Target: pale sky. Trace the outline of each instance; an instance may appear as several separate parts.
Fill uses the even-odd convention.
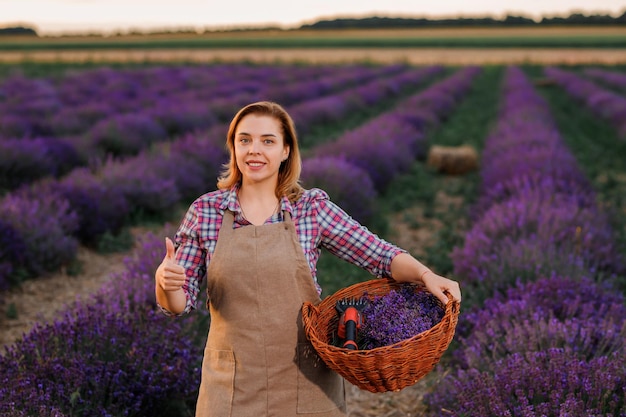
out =
[[[0,27],[12,26],[21,24],[33,27],[42,35],[95,32],[112,33],[116,31],[191,28],[199,30],[232,27],[244,27],[274,25],[285,27],[294,27],[324,18],[343,17],[387,16],[396,17],[403,16],[432,18],[458,16],[470,17],[479,16],[490,16],[499,18],[508,14],[521,15],[536,19],[545,16],[566,16],[573,12],[619,15],[626,10],[626,2],[613,0],[455,0],[424,1],[406,0],[386,0],[382,2],[368,2],[364,0],[257,0],[251,1],[215,0],[0,0]]]

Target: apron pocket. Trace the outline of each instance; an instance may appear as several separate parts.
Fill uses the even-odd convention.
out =
[[[297,413],[299,414],[327,412],[338,409],[345,409],[345,395],[344,380],[340,375],[328,368],[309,343],[298,343],[298,367],[297,394]]]
[[[234,352],[227,350],[216,350],[205,347],[202,369],[202,377],[196,410],[196,417],[213,416],[231,416],[234,390],[235,364]]]

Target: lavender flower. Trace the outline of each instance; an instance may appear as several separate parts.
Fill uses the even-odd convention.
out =
[[[622,91],[622,92],[626,92],[626,74],[616,71],[604,69],[598,67],[596,68],[587,68],[583,70],[584,75],[591,77],[599,81],[605,85],[609,87],[616,88]]]
[[[435,416],[451,415],[472,417],[497,416],[523,417],[528,416],[626,416],[626,404],[624,400],[626,392],[626,358],[622,352],[593,359],[588,362],[580,360],[577,355],[561,349],[550,349],[538,352],[517,353],[495,363],[492,372],[482,372],[476,369],[459,370],[444,377],[438,384],[435,392],[426,393],[424,400],[429,407],[428,415]]]
[[[508,292],[507,297],[500,295],[486,302],[484,308],[467,313],[459,326],[459,346],[454,356],[459,360],[461,368],[474,368],[482,371],[491,370],[497,361],[512,354],[561,348],[585,361],[623,351],[626,338],[626,324],[622,323],[626,312],[623,297],[601,289],[597,284],[588,279],[577,280],[555,276],[516,287]]]
[[[78,245],[76,239],[72,236],[77,227],[77,217],[66,200],[60,199],[55,195],[30,195],[27,189],[20,193],[16,192],[6,196],[0,201],[0,212],[3,220],[7,222],[21,237],[26,247],[27,268],[30,275],[40,275],[48,271],[53,271],[70,262],[75,258]]]
[[[111,116],[114,112],[111,104],[100,101],[87,101],[80,102],[76,105],[67,105],[63,107],[57,112],[49,117],[47,124],[55,135],[62,137],[66,135],[81,134],[85,132],[99,121]]]
[[[416,291],[414,286],[407,284],[398,289],[393,289],[388,293],[382,296],[377,296],[368,302],[362,313],[364,323],[359,333],[359,349],[372,349],[394,344],[417,335],[431,328],[443,319],[444,311],[434,296],[426,291]]]
[[[106,185],[98,175],[91,172],[85,168],[78,168],[62,179],[56,186],[52,186],[68,200],[79,217],[79,228],[76,234],[82,242],[86,244],[97,243],[101,235],[107,232],[114,234],[118,233],[127,221],[133,202],[126,199],[120,184]]]
[[[200,372],[201,348],[192,346],[190,339],[182,335],[182,325],[169,319],[154,311],[130,314],[121,311],[105,312],[96,305],[80,306],[54,324],[37,326],[20,341],[8,349],[0,361],[0,414],[21,411],[28,415],[37,415],[42,406],[58,408],[64,414],[75,416],[110,415],[157,416],[182,415],[188,412],[195,400],[199,383]]]
[[[151,143],[167,139],[167,133],[163,127],[151,117],[140,113],[130,114],[116,115],[99,122],[86,133],[86,140],[90,141],[96,149],[100,150],[106,154],[111,154],[116,156],[135,155],[141,150],[148,147]]]
[[[14,189],[21,185],[31,183],[37,179],[52,175],[54,172],[54,162],[47,154],[44,141],[40,139],[13,139],[11,140],[0,140],[0,192]]]
[[[364,224],[371,220],[374,213],[373,205],[377,194],[373,184],[367,172],[342,158],[334,157],[315,157],[304,159],[302,169],[303,185],[308,188],[318,187],[326,191],[334,202],[358,221]]]
[[[586,79],[572,72],[554,67],[546,67],[544,70],[545,74],[550,77],[572,97],[586,105],[587,108],[613,125],[618,131],[623,138],[626,134],[626,98],[623,96],[612,91],[605,89]]]
[[[144,156],[125,161],[117,161],[109,159],[99,174],[102,182],[107,188],[117,188],[131,205],[132,209],[131,213],[138,214],[161,215],[173,208],[180,199],[180,193],[173,178],[159,176],[151,165],[151,161]]]

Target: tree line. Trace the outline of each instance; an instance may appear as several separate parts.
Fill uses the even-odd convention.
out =
[[[591,26],[604,25],[626,25],[626,11],[619,16],[603,15],[599,14],[587,15],[579,13],[574,13],[566,17],[544,17],[539,21],[523,16],[508,15],[501,19],[490,17],[466,18],[462,17],[441,19],[382,17],[377,16],[362,18],[340,18],[329,20],[321,20],[314,23],[300,26],[300,29],[342,29],[407,28],[436,27],[502,27],[572,25],[579,26],[587,25]]]
[[[523,26],[527,27],[540,26],[587,26],[626,25],[626,11],[616,17],[606,14],[591,14],[573,13],[566,17],[559,16],[549,17],[543,17],[537,21],[525,16],[508,15],[501,19],[490,17],[478,17],[470,18],[464,17],[435,19],[403,17],[382,17],[376,16],[360,18],[338,18],[326,20],[319,20],[310,24],[304,24],[293,30],[358,29],[430,28],[435,27],[518,27]],[[39,36],[36,30],[30,27],[18,26],[0,28],[0,35],[16,35]],[[219,32],[230,32],[276,30],[284,30],[275,26],[248,28],[242,27],[225,30],[219,30]],[[196,30],[186,29],[146,33],[192,33]]]

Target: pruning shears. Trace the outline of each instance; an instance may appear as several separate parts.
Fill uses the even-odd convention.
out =
[[[338,335],[341,340],[342,338],[341,347],[352,350],[357,350],[358,348],[356,341],[358,329],[360,329],[363,323],[363,318],[361,313],[367,303],[364,299],[359,300],[353,299],[343,299],[336,302],[336,309],[340,315],[338,325]]]

